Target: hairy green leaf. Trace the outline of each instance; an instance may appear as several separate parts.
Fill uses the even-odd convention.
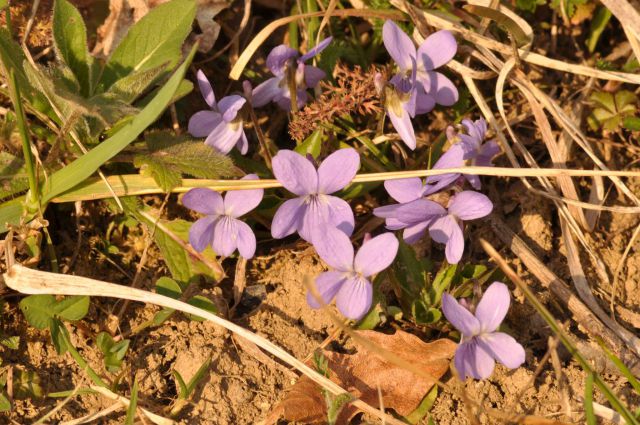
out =
[[[164,191],[168,191],[181,184],[182,174],[186,174],[199,178],[214,178],[229,177],[235,175],[234,165],[230,158],[219,153],[212,148],[198,141],[194,141],[185,135],[177,136],[169,132],[154,132],[146,136],[147,153],[138,155],[134,159],[134,165],[141,168],[142,175],[151,176]]]
[[[81,157],[49,177],[42,190],[42,203],[47,202],[56,196],[70,189],[83,181],[90,176],[103,164],[112,158],[134,140],[150,125],[160,116],[175,94],[196,51],[194,46],[187,58],[157,94],[152,102],[143,109],[132,121],[111,137]]]
[[[105,66],[100,83],[105,89],[109,88],[113,83],[133,72],[153,68],[165,63],[172,67],[177,63],[180,57],[182,44],[190,32],[196,11],[196,4],[194,0],[172,0],[153,9],[132,27],[110,56]]]
[[[79,11],[67,0],[56,0],[54,4],[53,19],[53,35],[54,45],[58,58],[62,60],[72,71],[80,85],[83,96],[87,97],[93,91],[92,82],[93,57],[89,53],[87,45],[87,40],[86,27]]]

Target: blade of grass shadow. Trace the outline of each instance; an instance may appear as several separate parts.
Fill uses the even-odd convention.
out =
[[[180,67],[175,72],[153,99],[133,120],[114,135],[90,151],[67,166],[52,175],[44,185],[42,192],[42,202],[46,203],[58,195],[74,187],[89,177],[103,164],[112,158],[139,136],[143,131],[159,118],[177,91],[197,48],[196,44]]]

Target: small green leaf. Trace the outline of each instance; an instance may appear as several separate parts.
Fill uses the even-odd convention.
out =
[[[640,117],[633,116],[629,116],[624,118],[623,123],[623,127],[629,130],[634,131],[640,131]]]
[[[211,358],[208,358],[199,368],[189,381],[185,389],[186,398],[191,396],[199,382],[204,379],[209,371],[211,364]]]
[[[61,355],[65,354],[69,350],[68,345],[68,332],[66,328],[59,320],[50,320],[50,327],[51,339],[55,349],[58,354]]]
[[[169,317],[176,311],[173,309],[163,308],[163,309],[157,312],[154,316],[152,320],[153,325],[158,326],[170,318]]]
[[[159,278],[156,282],[156,292],[161,295],[169,297],[175,299],[179,299],[182,294],[182,289],[180,285],[174,280],[168,277],[163,276]]]
[[[85,317],[88,312],[90,302],[90,298],[87,296],[69,296],[61,301],[57,302],[54,308],[54,313],[61,318],[70,321],[75,321],[80,320]]]
[[[233,163],[229,157],[223,155],[201,142],[190,139],[188,135],[177,136],[167,131],[152,133],[146,136],[147,152],[136,156],[134,160],[134,165],[141,168],[141,173],[152,177],[163,190],[168,191],[181,184],[182,174],[186,174],[199,178],[208,178],[213,179],[232,176],[236,173]]]
[[[89,54],[87,43],[86,27],[79,11],[67,0],[56,0],[54,4],[53,17],[53,35],[54,45],[58,58],[62,60],[72,71],[80,85],[84,96],[87,97],[92,93],[92,81],[93,57]]]
[[[17,350],[19,348],[20,338],[19,336],[13,336],[9,337],[5,337],[1,339],[0,340],[0,344],[1,344],[8,348],[13,350]]]
[[[322,128],[319,128],[310,135],[299,145],[294,149],[296,152],[304,156],[308,154],[317,159],[321,153],[322,143],[324,132]]]
[[[13,390],[14,398],[17,399],[42,398],[44,393],[40,385],[40,379],[36,372],[29,370],[18,370],[14,375]]]
[[[118,45],[110,56],[105,66],[100,84],[107,90],[113,83],[133,72],[150,69],[166,63],[170,64],[168,68],[175,66],[181,55],[181,46],[191,30],[196,11],[196,2],[192,0],[172,0],[154,8],[129,29],[125,37]]]
[[[129,347],[130,340],[126,339],[116,342],[113,339],[107,332],[102,332],[96,336],[96,344],[104,356],[105,367],[109,372],[114,373],[118,372]]]
[[[598,42],[604,30],[609,22],[612,15],[611,11],[606,7],[601,5],[598,8],[591,22],[590,26],[590,30],[588,38],[586,42],[589,52],[592,53],[594,52]]]
[[[425,396],[418,407],[412,412],[404,418],[411,424],[416,424],[432,409],[437,397],[438,393],[438,387],[434,385],[430,391]]]
[[[181,399],[186,400],[188,396],[188,393],[186,384],[184,380],[178,371],[174,369],[172,372],[176,381],[177,385],[178,393],[178,398]]]
[[[51,295],[30,295],[21,300],[19,304],[20,308],[28,322],[37,329],[46,329],[49,325],[50,320],[54,317],[54,307],[56,303],[55,297]]]
[[[214,314],[218,314],[218,309],[212,301],[204,296],[201,295],[197,295],[188,300],[187,303],[198,308],[208,311]],[[189,318],[195,321],[204,321],[207,319],[194,315],[188,314]]]
[[[4,392],[0,392],[0,412],[6,412],[11,410],[11,404],[8,398]]]
[[[130,398],[130,402],[128,407],[126,416],[125,421],[125,425],[133,425],[135,421],[137,407],[139,387],[137,377],[134,380],[134,382]]]

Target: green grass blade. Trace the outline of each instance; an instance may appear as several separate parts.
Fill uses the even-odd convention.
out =
[[[137,378],[136,378],[133,385],[132,392],[129,405],[127,409],[127,413],[125,421],[125,425],[133,425],[135,421],[137,405],[139,387]]]
[[[96,172],[100,166],[112,158],[138,137],[143,131],[159,118],[175,94],[197,49],[197,45],[194,45],[190,53],[186,59],[148,105],[128,124],[111,137],[86,154],[52,175],[43,187],[42,196],[42,202],[46,203],[55,197],[79,184]]]
[[[593,402],[593,391],[594,375],[590,373],[587,377],[585,384],[584,406],[587,425],[597,425],[597,420],[595,416]]]

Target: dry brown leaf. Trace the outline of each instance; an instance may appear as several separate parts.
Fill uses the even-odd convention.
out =
[[[93,51],[94,55],[107,57],[110,53],[126,34],[131,26],[147,14],[149,10],[170,0],[110,0],[109,8],[110,12],[102,26],[98,28],[98,40]],[[230,6],[232,0],[197,0],[196,19],[202,33],[190,36],[188,44],[192,45],[195,41],[199,41],[198,51],[207,52],[214,46],[219,34],[220,26],[213,20],[219,13]]]
[[[352,355],[326,351],[322,352],[328,362],[330,379],[349,391],[352,395],[373,406],[379,406],[378,386],[382,395],[384,407],[393,409],[404,417],[417,408],[422,399],[434,384],[434,380],[429,380],[415,375],[411,372],[396,366],[379,356],[363,348],[359,348],[358,352]],[[357,331],[359,335],[417,366],[438,380],[448,371],[450,360],[455,352],[456,344],[449,339],[440,339],[427,344],[414,335],[401,331],[391,335],[373,331]],[[275,407],[275,411],[287,420],[310,424],[326,423],[326,403],[319,387],[308,378],[302,376],[295,385],[288,390],[284,399]],[[337,424],[346,424],[357,412],[355,408],[349,405],[344,408],[338,419]]]

